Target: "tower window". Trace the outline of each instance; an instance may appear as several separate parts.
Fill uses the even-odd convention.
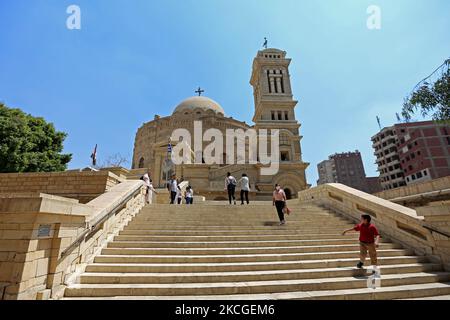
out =
[[[272,120],[275,120],[275,113],[273,110],[271,113]]]
[[[267,77],[268,83],[269,93],[272,93],[271,79],[270,75],[271,71],[269,70],[267,70]]]
[[[282,113],[280,110],[278,113],[278,120],[280,120],[281,122],[282,118]]]
[[[290,161],[289,156],[289,152],[285,151],[284,151],[280,153],[280,158],[282,159],[279,159],[283,162]]]
[[[285,114],[285,119],[286,121],[289,120],[289,115],[287,111]]]
[[[142,157],[139,162],[139,169],[145,168],[144,167],[144,161],[145,161],[143,157]]]

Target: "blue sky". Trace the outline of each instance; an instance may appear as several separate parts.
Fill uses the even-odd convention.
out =
[[[261,47],[264,36],[269,38],[269,46],[284,49],[292,59],[291,72],[294,95],[298,99],[297,118],[302,124],[303,159],[311,163],[308,173],[308,182],[315,184],[317,177],[316,164],[333,153],[359,149],[363,154],[367,175],[377,175],[370,138],[378,131],[376,116],[380,116],[383,126],[392,125],[405,97],[417,82],[429,74],[450,55],[450,1],[444,0],[170,0],[161,1],[140,0],[0,0],[0,100],[12,107],[19,107],[29,113],[44,117],[69,134],[64,150],[74,154],[70,168],[87,166],[93,145],[99,143],[99,161],[110,155],[121,153],[131,160],[135,132],[143,123],[153,119],[155,114],[169,115],[177,104],[188,96],[200,85],[206,89],[206,95],[219,102],[229,116],[251,122],[254,108],[250,80],[252,59]],[[82,13],[82,30],[66,29],[66,8],[73,3],[81,7]],[[367,7],[373,4],[380,6],[382,13],[382,30],[370,30],[366,28]]]

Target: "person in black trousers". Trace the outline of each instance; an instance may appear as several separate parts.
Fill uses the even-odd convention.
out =
[[[242,178],[238,181],[238,183],[240,186],[241,192],[240,190],[241,205],[244,205],[244,200],[246,201],[247,205],[250,203],[249,200],[250,182],[248,177],[246,173],[242,174]]]
[[[273,205],[276,207],[277,211],[280,221],[280,225],[285,225],[286,223],[283,210],[285,208],[287,199],[284,190],[277,184],[273,193]]]
[[[225,181],[225,190],[229,191],[228,192],[228,196],[230,205],[232,204],[232,201],[234,201],[234,205],[236,205],[235,190],[236,190],[237,180],[232,176],[230,172],[228,172]]]
[[[170,180],[168,185],[168,189],[170,193],[170,204],[176,204],[176,200],[178,187],[178,183],[176,175],[173,175],[171,180]]]

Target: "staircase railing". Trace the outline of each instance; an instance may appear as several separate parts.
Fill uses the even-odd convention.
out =
[[[120,211],[124,209],[127,203],[134,198],[142,193],[141,187],[139,187],[134,190],[127,196],[119,201],[116,205],[115,203],[113,208],[108,210],[101,213],[91,221],[87,223],[87,229],[81,233],[81,235],[61,253],[61,259],[63,259],[79,246],[83,242],[88,238],[97,232],[98,232],[105,222]]]

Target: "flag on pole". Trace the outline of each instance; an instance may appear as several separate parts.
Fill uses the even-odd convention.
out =
[[[402,120],[399,114],[400,113],[396,113],[396,115],[398,122],[401,122]]]
[[[381,121],[378,115],[377,118],[376,116],[377,120],[380,130],[382,129],[381,125]]]
[[[97,163],[97,143],[96,145],[93,152],[92,151],[91,157],[92,161],[92,165],[95,167]]]

